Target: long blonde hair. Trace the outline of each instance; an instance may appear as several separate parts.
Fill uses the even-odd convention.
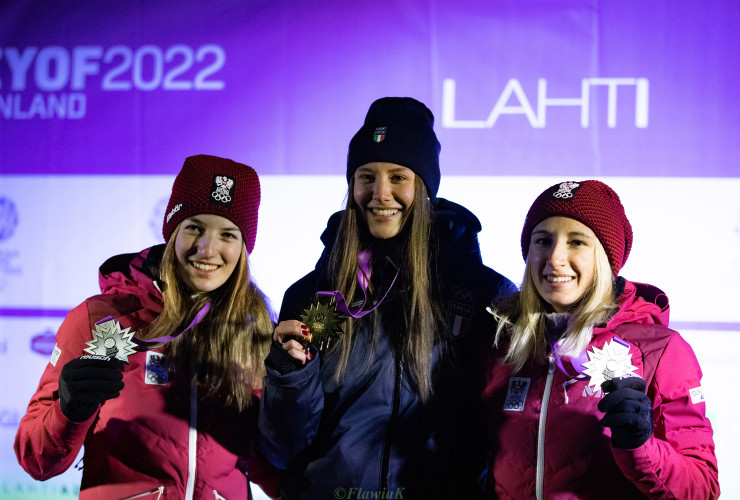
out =
[[[174,340],[165,344],[164,349],[173,369],[197,368],[196,380],[204,397],[218,400],[225,407],[234,407],[242,411],[253,403],[253,391],[261,390],[265,371],[263,361],[268,353],[274,324],[272,312],[264,295],[250,278],[246,249],[244,245],[237,265],[232,274],[222,286],[207,294],[193,294],[180,277],[176,266],[175,241],[180,229],[179,225],[173,232],[165,247],[159,270],[159,278],[163,285],[163,311],[140,337],[144,340],[180,333],[189,325],[206,302],[211,302],[211,309],[202,321]]]
[[[432,353],[438,331],[442,323],[442,314],[438,299],[432,288],[430,246],[432,252],[436,247],[430,240],[432,221],[432,209],[425,185],[417,175],[414,187],[414,201],[403,222],[402,229],[408,236],[404,248],[401,272],[406,278],[411,290],[404,305],[404,327],[408,335],[404,336],[402,350],[416,380],[421,400],[425,402],[432,393],[431,368]],[[361,249],[361,236],[358,218],[358,208],[353,196],[354,178],[350,178],[347,201],[336,240],[331,252],[329,270],[335,288],[351,301],[358,289],[357,272],[359,267],[358,254]],[[355,320],[349,317],[345,322],[341,345],[341,352],[336,374],[337,381],[345,373],[353,338]],[[381,327],[379,308],[371,313],[374,335],[373,348]]]
[[[531,277],[530,259],[526,261],[521,291],[506,298],[492,306],[491,311],[497,323],[495,346],[503,345],[504,338],[509,342],[502,363],[514,365],[515,371],[519,371],[528,361],[544,362],[549,354],[549,344],[546,335],[546,315],[551,312],[551,307],[540,296]],[[611,268],[603,246],[597,241],[595,247],[595,269],[593,282],[571,312],[571,317],[560,347],[560,352],[566,355],[577,355],[586,348],[591,338],[593,327],[608,320],[617,306],[613,293],[613,280]]]

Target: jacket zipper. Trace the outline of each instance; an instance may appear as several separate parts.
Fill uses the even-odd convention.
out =
[[[164,486],[160,486],[155,489],[128,497],[121,499],[124,500],[131,500],[144,497],[154,495],[152,494],[157,494],[157,500],[160,499],[164,491]]]
[[[190,401],[190,417],[188,437],[188,472],[185,495],[185,500],[192,500],[194,497],[194,491],[196,470],[197,450],[197,440],[198,436],[197,425],[197,386],[195,378],[191,376]]]
[[[552,384],[556,366],[552,353],[549,357],[549,362],[548,373],[542,399],[539,421],[537,449],[536,484],[536,499],[541,500],[544,498],[543,492],[544,488],[544,470],[545,448],[545,429],[550,396],[551,392]]]
[[[404,356],[401,354],[396,358],[395,369],[394,390],[392,406],[392,411],[387,434],[383,449],[383,453],[381,465],[381,478],[380,491],[388,491],[390,480],[390,456],[395,425],[398,416],[400,405],[401,380],[403,363]]]

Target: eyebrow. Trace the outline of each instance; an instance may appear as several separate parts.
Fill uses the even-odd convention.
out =
[[[386,172],[391,173],[405,172],[409,171],[413,172],[413,170],[412,170],[407,167],[402,166],[398,166],[390,169]],[[360,167],[356,170],[364,172],[376,173],[376,170],[370,167]]]
[[[235,225],[231,224],[233,225],[227,226],[222,226],[217,228],[218,230],[227,231],[239,231],[239,228]],[[196,216],[192,216],[194,217],[189,217],[185,219],[205,226],[207,224],[201,220]]]

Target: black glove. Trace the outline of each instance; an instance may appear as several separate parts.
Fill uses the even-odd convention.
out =
[[[86,355],[70,361],[64,365],[59,378],[59,397],[61,409],[65,416],[75,422],[82,422],[88,419],[95,413],[99,404],[111,399],[118,397],[123,386],[122,377],[123,364],[119,359],[102,356],[96,356]]]
[[[601,426],[610,427],[612,431],[612,444],[615,448],[626,449],[635,449],[645,443],[653,433],[653,418],[652,403],[645,393],[646,385],[645,380],[637,376],[625,376],[606,381],[600,385],[602,389],[607,394],[598,404],[598,409],[607,414],[600,420]]]

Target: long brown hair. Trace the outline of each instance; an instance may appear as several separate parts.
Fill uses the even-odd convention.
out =
[[[498,346],[505,337],[508,341],[508,346],[502,362],[513,365],[517,372],[530,360],[544,362],[549,354],[549,344],[546,335],[546,316],[551,308],[539,295],[531,276],[530,261],[526,262],[521,291],[506,298],[492,307],[492,313],[497,322],[495,342]],[[595,247],[595,265],[594,280],[572,311],[572,316],[560,347],[563,354],[570,355],[577,355],[587,347],[595,326],[608,320],[617,306],[613,296],[613,278],[608,258],[602,245],[597,239]]]
[[[442,313],[438,298],[432,288],[430,251],[435,249],[430,240],[432,221],[432,210],[424,182],[417,175],[414,186],[414,200],[403,222],[402,229],[409,236],[404,245],[404,259],[401,272],[405,274],[411,291],[405,303],[404,329],[408,334],[404,336],[402,350],[416,380],[422,401],[426,401],[432,393],[431,368],[432,353],[438,331],[442,323]],[[358,254],[362,246],[357,205],[352,194],[354,189],[354,177],[350,177],[346,204],[335,244],[331,252],[329,267],[334,287],[350,300],[357,291]],[[338,380],[345,372],[353,339],[354,319],[348,318],[345,323],[341,344],[341,352],[336,375]],[[379,308],[371,312],[376,341],[380,328]]]
[[[246,249],[244,245],[237,265],[232,274],[222,286],[210,293],[194,294],[181,279],[177,270],[175,250],[175,241],[180,229],[179,225],[173,232],[165,247],[159,270],[159,278],[163,285],[163,311],[140,337],[144,340],[177,334],[186,328],[206,302],[211,302],[211,309],[203,320],[185,333],[165,345],[164,350],[174,370],[193,367],[197,368],[196,379],[204,397],[217,399],[226,407],[234,407],[243,410],[253,402],[252,394],[261,388],[265,371],[263,361],[268,353],[274,325],[270,308],[264,295],[252,281],[250,276]]]

